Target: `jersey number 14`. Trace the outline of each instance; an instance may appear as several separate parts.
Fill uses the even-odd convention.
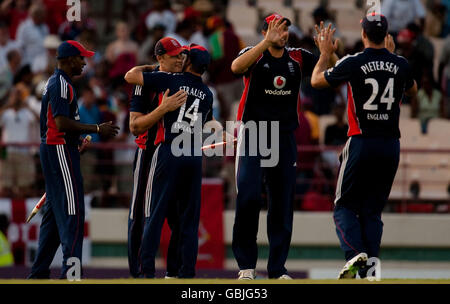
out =
[[[378,104],[373,104],[373,103],[377,96],[379,91],[379,85],[377,80],[373,78],[365,78],[365,84],[370,84],[372,87],[372,93],[369,99],[364,103],[363,108],[365,110],[374,111],[378,110]],[[380,99],[380,103],[387,103],[387,110],[391,110],[392,105],[395,101],[394,94],[394,78],[389,78],[388,82],[384,91]]]
[[[190,126],[193,127],[198,118],[198,111],[200,99],[198,98],[197,97],[190,107],[189,107],[186,112],[186,103],[183,104],[180,109],[178,117],[177,122],[181,122],[183,119],[185,117],[190,120]]]

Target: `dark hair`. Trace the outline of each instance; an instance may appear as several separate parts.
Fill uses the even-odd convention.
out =
[[[376,32],[368,31],[370,32],[365,31],[365,32],[367,36],[370,41],[376,44],[381,44],[384,40],[387,34],[387,32],[382,32],[374,31]]]
[[[194,72],[200,74],[202,74],[207,71],[208,67],[208,65],[197,65],[191,64],[191,67]]]

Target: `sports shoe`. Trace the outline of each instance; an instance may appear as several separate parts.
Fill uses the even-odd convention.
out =
[[[352,279],[356,278],[356,275],[359,269],[365,267],[367,263],[368,257],[366,253],[360,253],[347,262],[339,274],[338,279]]]
[[[166,275],[165,278],[166,279],[176,279],[179,277],[175,276],[170,276]]]
[[[256,276],[255,269],[243,269],[245,270],[240,270],[238,274],[238,280],[254,280]]]
[[[282,275],[276,279],[280,280],[293,280],[292,277],[287,274],[284,274]]]

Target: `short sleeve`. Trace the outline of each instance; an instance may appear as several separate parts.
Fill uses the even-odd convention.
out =
[[[70,117],[70,104],[69,104],[73,88],[71,86],[60,74],[60,78],[56,80],[54,84],[50,89],[50,97],[49,101],[51,106],[53,117],[61,116]]]
[[[133,93],[131,98],[130,107],[130,112],[134,112],[145,113],[144,96],[144,90],[143,86],[137,85],[133,88]]]
[[[246,47],[240,51],[237,57],[238,57],[247,52],[253,48],[253,46],[250,46]],[[255,64],[257,60],[256,59],[255,63],[254,63],[249,67],[245,73],[244,73],[240,75],[249,76],[251,72],[251,71],[255,65]],[[240,74],[235,74],[238,75]]]
[[[340,85],[341,83],[349,81],[351,77],[352,73],[352,68],[351,70],[352,62],[352,58],[350,57],[344,57],[338,61],[334,67],[330,68],[324,72],[324,76],[327,81],[332,87],[336,87]]]
[[[318,57],[310,52],[310,51],[300,48],[290,48],[292,49],[288,49],[289,53],[290,56],[298,62],[299,62],[301,67],[302,73],[302,75],[307,76],[311,76],[315,66],[316,65],[318,61]]]
[[[172,76],[173,75],[165,72],[143,72],[143,74],[144,86],[149,89],[154,90],[164,90],[168,88],[169,82]]]

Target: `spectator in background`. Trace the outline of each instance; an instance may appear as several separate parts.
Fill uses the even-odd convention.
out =
[[[9,26],[9,31],[11,39],[15,40],[16,36],[17,30],[20,24],[27,19],[28,15],[28,11],[30,0],[5,0],[1,3],[0,10],[1,19],[5,21]]]
[[[133,171],[133,162],[135,151],[127,147],[120,147],[114,150],[115,171],[114,175],[116,179],[115,182],[115,187],[120,194],[127,193],[133,186],[133,180],[129,173]],[[135,137],[131,133],[129,127],[129,118],[130,120],[128,105],[128,96],[126,92],[118,90],[114,95],[118,107],[117,118],[117,124],[120,128],[119,134],[114,138],[114,142],[125,144],[133,145]]]
[[[88,86],[83,89],[79,101],[79,107],[80,123],[87,124],[95,124],[99,125],[101,122],[100,110],[96,102],[96,97],[92,88]],[[86,193],[88,193],[99,188],[99,182],[97,178],[95,178],[95,166],[98,160],[97,151],[93,149],[86,149],[81,160],[81,169],[84,177],[84,188]],[[95,133],[94,134],[90,134],[94,143],[100,142],[99,134]]]
[[[66,21],[66,13],[68,9],[68,5],[67,1],[55,0],[43,0],[43,4],[47,12],[46,24],[48,25],[51,34],[57,34],[60,25]]]
[[[45,8],[38,4],[33,4],[29,10],[29,18],[23,21],[20,25],[17,31],[17,41],[22,49],[23,61],[24,64],[33,64],[33,61],[43,55],[45,56],[47,51],[44,46],[44,39],[49,33],[48,27],[45,23],[46,13]]]
[[[38,56],[32,63],[31,68],[32,72],[36,74],[43,73],[48,77],[52,74],[57,66],[57,59],[56,61],[57,53],[57,48],[62,42],[57,35],[47,35],[44,40],[44,46],[47,52]]]
[[[191,43],[190,39],[195,30],[194,24],[191,19],[183,19],[182,21],[178,23],[175,32],[171,33],[167,33],[166,35],[175,39],[183,46],[184,45],[188,45]]]
[[[383,0],[381,6],[381,13],[386,17],[389,24],[389,32],[395,39],[397,35],[402,29],[406,28],[409,23],[413,23],[417,20],[422,32],[425,24],[425,16],[426,12],[421,0]]]
[[[89,17],[89,5],[88,1],[82,1],[81,4],[80,17],[80,21],[74,21],[70,22],[67,20],[60,25],[58,30],[58,34],[61,38],[61,40],[77,40],[77,39],[81,33],[87,30],[91,30],[96,31],[96,24],[94,20]]]
[[[121,21],[116,24],[116,29],[115,33],[117,39],[110,43],[106,48],[105,54],[105,58],[110,65],[109,76],[112,80],[114,87],[118,84],[123,82],[123,78],[127,71],[136,65],[138,56],[138,52],[139,48],[136,42],[130,39],[130,32],[128,26],[126,22]]]
[[[165,36],[167,33],[171,33],[175,31],[177,23],[176,15],[174,13],[171,9],[170,1],[166,0],[154,0],[152,9],[146,14],[145,19],[145,24],[148,29],[152,29],[157,24],[163,24],[166,30]]]
[[[204,33],[205,29],[205,27],[206,19],[202,17],[201,13],[195,10],[191,7],[189,7],[185,9],[184,14],[184,19],[188,19],[189,20],[193,23],[194,31],[190,38],[190,42],[204,47],[204,48],[208,49],[208,42],[207,38]]]
[[[152,64],[157,62],[153,55],[155,46],[158,41],[163,38],[166,30],[165,26],[163,24],[157,23],[153,28],[149,29],[150,31],[148,36],[142,44],[139,50],[139,62],[142,64]]]
[[[9,92],[13,85],[14,77],[20,66],[21,62],[21,56],[19,51],[13,49],[8,52],[6,56],[7,60],[7,65],[0,69],[0,108],[6,102],[7,96]]]
[[[404,57],[409,61],[414,78],[419,85],[421,82],[422,72],[427,69],[433,69],[433,59],[434,58],[430,57],[431,52],[416,48],[417,38],[414,32],[409,29],[403,29],[398,33],[397,38],[398,45],[397,52]]]
[[[7,24],[3,22],[0,22],[0,70],[4,68],[8,65],[8,62],[6,57],[8,52],[15,49],[18,50],[20,49],[20,45],[15,40],[11,40],[10,37],[9,28]]]
[[[420,121],[422,134],[427,134],[427,130],[429,121],[434,118],[445,117],[444,103],[443,96],[439,90],[434,83],[432,72],[431,70],[426,70],[423,74],[421,80],[421,87],[418,92],[416,98],[412,98],[412,116],[419,118]]]
[[[212,59],[209,70],[209,80],[214,86],[222,102],[221,106],[222,120],[225,121],[230,119],[231,109],[233,104],[239,102],[242,94],[243,86],[242,80],[234,75],[231,70],[231,64],[238,55],[240,51],[244,46],[240,39],[236,34],[230,24],[218,16],[213,16],[207,19],[206,28],[210,34],[208,39],[210,55]]]
[[[33,163],[33,156],[30,152],[30,147],[7,146],[6,151],[6,157],[1,162],[0,178],[3,195],[15,197],[26,197],[32,194],[32,187],[35,181],[35,167],[29,165]],[[32,142],[31,133],[33,123],[39,120],[39,117],[31,111],[23,100],[19,89],[13,88],[9,97],[8,103],[4,108],[0,110],[0,127],[2,130],[2,142],[7,144],[22,143],[28,143]]]
[[[435,54],[434,46],[431,42],[423,33],[421,28],[415,23],[411,23],[407,25],[407,29],[410,30],[415,38],[414,45],[415,51],[422,55],[426,62],[434,64],[434,60]]]

